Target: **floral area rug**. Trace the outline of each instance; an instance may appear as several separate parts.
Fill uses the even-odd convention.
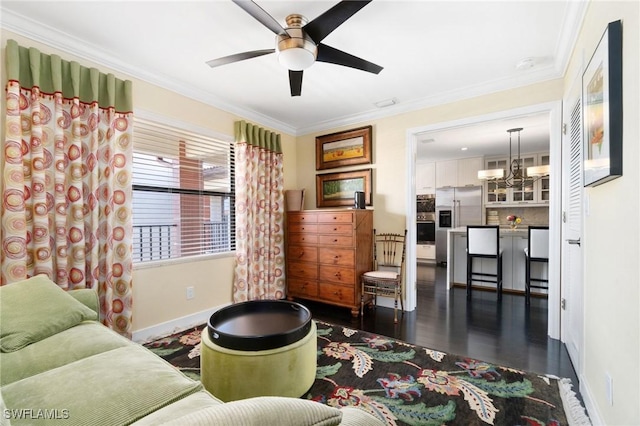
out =
[[[388,425],[543,425],[548,426],[582,424],[590,424],[583,408],[573,392],[569,380],[531,373],[421,347],[386,337],[358,330],[316,321],[318,332],[318,362],[316,379],[310,390],[302,397],[335,407],[354,406],[364,410],[383,420]],[[194,379],[199,380],[200,332],[205,329],[205,325],[145,344],[151,350]]]

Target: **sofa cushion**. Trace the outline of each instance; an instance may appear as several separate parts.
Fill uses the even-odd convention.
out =
[[[5,385],[61,366],[80,359],[121,347],[136,344],[114,332],[98,322],[88,321],[32,344],[18,351],[6,353],[0,353],[0,385]]]
[[[163,424],[179,426],[185,425],[196,426],[200,425],[205,426],[211,425],[222,426],[262,426],[267,425],[290,426],[324,426],[339,425],[342,418],[342,411],[317,402],[295,398],[281,397],[255,397],[247,399],[229,402],[219,405],[204,408]]]
[[[70,328],[86,320],[97,320],[97,313],[68,294],[44,275],[39,275],[28,279],[0,287],[0,351],[5,352],[11,352]]]
[[[135,426],[144,426],[161,425],[173,420],[194,412],[206,407],[209,407],[224,403],[205,390],[202,390],[164,407],[154,412],[138,421],[132,424]]]
[[[99,314],[100,310],[99,299],[97,291],[93,289],[77,289],[66,292],[68,294],[94,311]]]
[[[63,425],[90,425],[94,426],[107,425],[129,424],[169,404],[203,389],[200,383],[188,378],[162,359],[141,346],[134,344],[84,358],[57,368],[20,380],[2,387],[2,392],[6,406],[9,410],[31,409],[35,407],[68,414]]]

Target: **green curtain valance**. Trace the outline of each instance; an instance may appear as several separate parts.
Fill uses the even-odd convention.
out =
[[[79,98],[82,103],[89,103],[97,101],[101,108],[114,107],[119,113],[133,112],[132,90],[132,81],[117,79],[114,75],[101,73],[98,69],[84,67],[74,61],[67,61],[54,54],[50,55],[41,53],[38,49],[19,46],[15,40],[8,40],[6,50],[7,74],[8,80],[18,81],[22,87],[29,88],[37,86],[44,93],[50,93],[61,92],[64,98]]]
[[[246,143],[278,153],[282,153],[281,146],[281,135],[267,130],[263,128],[244,121],[235,121],[235,139],[236,143]]]

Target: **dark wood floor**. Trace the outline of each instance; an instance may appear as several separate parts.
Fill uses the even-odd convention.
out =
[[[572,379],[574,392],[578,390],[578,381],[563,342],[547,337],[547,299],[532,298],[530,308],[525,307],[524,296],[504,293],[501,304],[497,302],[495,292],[474,291],[471,303],[467,302],[465,288],[454,288],[447,292],[445,278],[446,268],[429,265],[418,265],[417,309],[411,312],[404,312],[397,325],[393,324],[393,309],[381,307],[365,310],[364,318],[352,318],[348,309],[343,309],[323,304],[303,302],[312,311],[314,318],[335,324],[347,326],[399,339],[410,343],[459,355],[463,355],[501,365],[544,374],[551,374]]]

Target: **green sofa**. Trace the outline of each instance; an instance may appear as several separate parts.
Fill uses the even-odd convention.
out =
[[[98,298],[93,290],[64,291],[44,276],[40,275],[24,281],[0,287],[0,426],[27,424],[86,425],[147,425],[164,424],[187,425],[361,425],[383,425],[380,421],[362,410],[351,408],[338,409],[304,399],[277,397],[259,397],[223,403],[205,390],[200,382],[194,381],[145,348],[119,335],[98,322]]]

